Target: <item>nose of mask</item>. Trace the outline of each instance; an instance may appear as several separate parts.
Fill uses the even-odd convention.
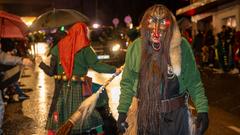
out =
[[[155,38],[159,38],[160,37],[160,33],[155,32],[153,35]]]

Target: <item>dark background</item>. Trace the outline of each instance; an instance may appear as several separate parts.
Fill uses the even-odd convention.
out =
[[[105,24],[111,24],[113,18],[117,17],[120,21],[120,23],[124,23],[124,20],[123,22],[125,16],[130,15],[132,18],[134,24],[138,24],[145,10],[149,7],[154,4],[162,4],[166,5],[170,10],[172,10],[174,14],[176,10],[177,9],[184,6],[189,4],[188,1],[180,0],[98,0],[97,3],[97,8],[94,8],[96,7],[96,0],[89,0],[83,8],[85,10],[81,11],[83,12],[89,16],[92,20],[96,20],[96,9],[97,9],[97,13],[97,17],[98,21],[102,22]]]
[[[83,13],[88,16],[91,20],[93,22],[97,20],[100,23],[106,25],[112,25],[112,19],[116,17],[120,19],[120,24],[124,24],[124,17],[128,15],[132,17],[133,22],[136,26],[138,24],[145,10],[149,7],[154,4],[162,4],[166,5],[169,9],[173,11],[174,15],[176,10],[184,6],[189,5],[189,0],[0,0],[0,10],[4,10],[8,12],[16,14],[20,16],[38,16],[43,13],[54,8],[70,8],[75,9]]]

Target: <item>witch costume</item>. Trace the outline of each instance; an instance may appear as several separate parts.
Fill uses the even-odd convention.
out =
[[[49,134],[54,134],[55,131],[67,121],[70,116],[77,110],[80,104],[85,99],[92,94],[91,87],[92,85],[85,85],[91,83],[91,78],[86,76],[89,68],[91,68],[96,71],[100,73],[115,73],[116,67],[105,64],[99,62],[95,53],[91,47],[90,42],[87,36],[87,27],[84,23],[80,23],[80,22],[73,25],[69,30],[67,35],[62,39],[58,43],[58,45],[54,46],[51,51],[51,59],[50,66],[40,62],[40,68],[42,68],[47,75],[54,76],[55,82],[55,91],[53,97],[52,103],[50,107],[46,128],[49,130]],[[92,114],[85,120],[82,126],[78,123],[71,129],[71,134],[103,134],[103,121],[98,111],[94,110]]]

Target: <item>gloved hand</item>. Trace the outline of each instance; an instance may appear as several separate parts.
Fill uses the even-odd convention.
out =
[[[206,112],[201,112],[203,113],[198,113],[197,116],[197,126],[198,134],[200,135],[204,135],[204,134],[207,129],[209,124],[208,113]]]
[[[117,122],[118,131],[120,134],[125,133],[125,132],[128,127],[128,123],[126,121],[127,116],[126,113],[119,113],[119,116]]]

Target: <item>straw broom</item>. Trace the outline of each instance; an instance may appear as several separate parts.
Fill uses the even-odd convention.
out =
[[[118,72],[115,72],[112,76],[112,77],[107,80],[98,90],[89,97],[83,101],[79,107],[76,112],[74,112],[72,116],[57,130],[56,135],[66,135],[70,134],[70,132],[73,127],[77,122],[77,121],[81,121],[80,122],[81,127],[84,121],[93,111],[96,105],[97,99],[98,101],[99,96],[107,85],[117,76],[120,74],[123,68],[123,66],[119,69],[122,69]]]

